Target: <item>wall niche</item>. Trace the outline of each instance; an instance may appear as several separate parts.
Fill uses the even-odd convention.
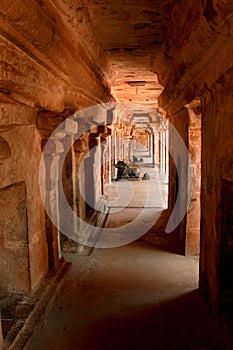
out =
[[[11,150],[9,145],[7,141],[1,136],[0,137],[0,162],[5,160],[9,158],[10,158],[11,154]]]
[[[0,189],[0,210],[1,214],[0,219],[0,253],[1,257],[0,272],[0,290],[3,292],[28,292],[30,289],[29,266],[28,228],[27,217],[27,202],[26,185],[24,181],[23,181]]]

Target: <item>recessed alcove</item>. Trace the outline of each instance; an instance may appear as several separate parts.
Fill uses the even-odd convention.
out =
[[[11,149],[7,141],[1,136],[0,137],[0,162],[5,160],[9,158],[10,158],[11,154]]]
[[[0,245],[1,253],[0,276],[0,290],[4,292],[12,291],[19,292],[26,292],[30,290],[29,268],[28,264],[29,260],[28,256],[29,252],[28,247],[28,234],[27,211],[27,202],[26,185],[24,181],[23,181],[0,189],[0,210],[1,214],[0,219]]]

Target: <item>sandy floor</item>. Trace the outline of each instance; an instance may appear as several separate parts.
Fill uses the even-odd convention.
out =
[[[200,295],[198,288],[198,257],[185,257],[178,254],[179,248],[178,243],[173,235],[163,233],[167,218],[164,212],[147,234],[131,244],[109,249],[94,249],[90,256],[66,255],[65,258],[73,263],[73,267],[69,274],[53,308],[47,318],[44,325],[28,347],[29,350],[128,350],[172,350],[225,349],[224,342],[217,326],[217,322],[210,317]],[[143,200],[141,191],[141,196],[137,196],[123,209],[127,191],[123,182],[119,182],[122,195],[121,199],[110,205],[113,211],[105,225],[110,228],[120,224],[121,226],[134,219],[132,215],[134,209],[136,217],[138,208]],[[161,207],[165,204],[154,197],[149,202],[151,207],[155,204]],[[109,201],[115,199],[113,186],[109,191]],[[164,201],[163,191],[166,187],[158,189],[161,193],[160,199]],[[114,213],[114,207],[120,209]],[[135,182],[137,188],[142,186]]]

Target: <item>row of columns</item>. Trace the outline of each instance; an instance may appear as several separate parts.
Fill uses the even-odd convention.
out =
[[[165,124],[160,125],[159,132],[159,137],[160,151],[159,156],[160,162],[159,160],[160,168],[160,172],[162,175],[166,175],[168,180],[169,161],[169,135],[168,122],[163,123]]]
[[[147,131],[143,131],[139,129],[132,135],[125,135],[123,130],[117,125],[112,128],[112,135],[111,139],[112,145],[112,152],[113,164],[116,164],[118,160],[133,161],[133,156],[138,152],[140,152],[139,145],[146,148],[147,152],[153,166],[159,165],[160,173],[165,176],[168,181],[169,157],[169,130],[167,121],[163,121],[163,122]],[[114,170],[113,173],[114,176]]]
[[[44,165],[39,170],[39,161],[34,165],[38,167],[34,170],[40,172],[40,180],[44,184],[43,199],[47,214],[43,209],[42,203],[39,204],[45,220],[37,223],[36,230],[43,233],[45,241],[44,245],[48,251],[44,248],[43,254],[47,256],[48,261],[44,259],[43,272],[38,261],[37,268],[43,277],[46,272],[46,264],[49,270],[57,271],[61,258],[60,239],[65,239],[60,233],[65,225],[64,212],[64,197],[73,212],[68,218],[69,228],[75,232],[82,232],[82,228],[77,220],[76,215],[84,221],[87,215],[88,207],[95,209],[104,192],[104,185],[111,182],[115,177],[115,165],[118,160],[132,160],[135,151],[134,147],[136,139],[130,132],[130,125],[118,124],[102,125],[96,126],[83,120],[82,119],[68,118],[69,113],[60,115],[50,111],[40,111],[37,116],[37,125],[34,130],[38,135],[38,160],[43,153]],[[159,144],[154,131],[148,134],[148,148],[154,162],[157,157]],[[6,141],[0,139],[7,157],[10,151]],[[58,128],[54,134],[53,130],[63,122],[63,126]],[[31,288],[25,283],[23,290]],[[30,280],[30,271],[25,272]],[[32,287],[39,283],[39,278],[34,283]],[[35,192],[34,186],[29,190]],[[80,138],[76,139],[79,130]],[[39,274],[36,269],[34,275]],[[26,193],[28,188],[26,183]],[[34,254],[30,252],[31,257]]]

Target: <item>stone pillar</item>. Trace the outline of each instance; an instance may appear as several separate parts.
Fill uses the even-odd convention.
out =
[[[163,161],[162,174],[165,175],[166,171],[166,155],[167,151],[166,146],[167,139],[166,138],[166,129],[164,125],[163,134],[163,143],[164,141],[163,146]]]
[[[148,150],[148,154],[150,158],[152,155],[151,139],[151,133],[148,132],[147,142],[148,148],[147,146]]]
[[[188,178],[188,191],[192,197],[188,210],[187,214],[186,233],[186,240],[185,249],[186,255],[199,255],[200,249],[200,205],[201,183],[201,115],[201,109],[200,100],[196,99],[189,103],[186,107],[188,110],[189,115],[188,134],[188,148],[190,159],[189,163]]]
[[[169,119],[169,149],[170,153],[169,164],[169,194],[168,203],[169,211],[172,211],[177,201],[177,207],[176,214],[174,218],[174,223],[180,222],[178,226],[176,226],[175,230],[180,241],[180,253],[185,254],[186,234],[186,215],[181,219],[181,213],[185,213],[187,209],[187,200],[188,186],[187,182],[188,178],[187,174],[188,172],[188,166],[187,149],[183,146],[183,142],[187,148],[188,141],[188,113],[187,109],[183,107],[184,108],[177,108],[170,112]],[[184,140],[180,144],[179,139]],[[163,129],[163,138],[165,134]],[[177,132],[179,136],[177,137]]]
[[[165,145],[165,169],[166,183],[168,183],[169,179],[169,129],[168,124],[167,122],[167,127],[165,133],[166,142],[165,143],[166,147]]]
[[[132,136],[129,141],[129,155],[128,156],[130,161],[132,162],[133,160],[133,144],[134,142]]]
[[[87,211],[95,208],[99,196],[101,191],[101,153],[100,138],[90,134],[89,137],[89,153],[85,160],[85,197],[87,205]]]
[[[159,164],[160,152],[160,141],[159,137],[158,124],[157,126],[156,124],[152,126],[152,147],[153,151],[152,153],[153,159],[152,157],[153,165],[154,166],[156,165],[154,164]]]
[[[162,132],[160,128],[159,130],[159,161],[160,173],[162,173]]]
[[[112,160],[112,138],[111,135],[108,139],[108,143],[107,141],[108,147],[108,152],[107,150],[108,156],[108,183],[110,184],[112,180],[112,165],[113,167]]]
[[[114,179],[116,178],[116,170],[115,165],[117,162],[116,145],[116,132],[115,127],[114,127],[111,139],[112,147],[112,171],[111,178]]]
[[[127,163],[130,159],[130,137],[128,136],[124,136],[123,141],[123,149],[124,153],[123,156],[124,159]]]
[[[163,127],[164,126],[161,126],[160,133],[160,172],[163,176],[165,173],[165,141],[166,143],[165,137],[165,133]]]
[[[73,165],[74,158],[73,135],[78,131],[78,124],[76,121],[69,118],[64,120],[64,117],[51,112],[41,111],[38,117],[38,127],[42,134],[48,136],[42,140],[42,146],[44,158],[44,163],[45,199],[47,215],[46,218],[46,232],[48,248],[49,266],[50,270],[56,270],[59,266],[61,255],[60,247],[61,232],[64,231],[64,213],[63,192],[68,203],[73,211],[74,207],[74,198]],[[71,216],[69,219],[69,229],[72,230],[75,228],[75,216]],[[52,135],[52,132],[59,124],[59,127]]]
[[[88,147],[88,135],[87,133],[74,142],[73,149],[74,147],[74,152],[73,173],[73,183],[75,188],[74,191],[74,200],[75,202],[74,207],[74,211],[81,220],[84,220],[86,215],[85,191],[85,160],[84,160]],[[79,232],[81,229],[80,227],[77,227],[77,220],[74,224],[75,226],[75,232]]]
[[[46,213],[46,232],[48,248],[49,270],[55,270],[58,268],[61,255],[60,252],[60,244],[59,221],[59,213],[60,209],[59,204],[59,187],[61,179],[59,179],[59,165],[60,154],[64,151],[62,142],[55,140],[50,142],[52,148],[53,146],[54,150],[46,148],[46,152],[44,152],[45,169],[44,179],[45,177],[45,198],[46,210],[49,211],[49,217]],[[47,140],[43,140],[43,144],[45,144]]]
[[[152,164],[154,168],[155,166],[155,138],[154,133],[153,131],[152,138]]]
[[[123,139],[122,130],[120,130],[118,134],[118,140],[117,138],[118,143],[117,147],[118,153],[118,160],[123,160]]]
[[[118,130],[116,127],[115,132],[114,139],[115,143],[114,141],[115,157],[115,164],[117,163],[120,158],[119,149],[119,139]]]
[[[104,193],[104,185],[106,184],[107,176],[107,150],[106,139],[102,137],[101,138],[100,149],[101,153],[100,170],[101,168],[100,176],[101,186],[101,190],[100,195],[103,195]]]
[[[101,159],[102,167],[101,165],[102,173],[101,175],[102,179],[102,194],[104,194],[104,185],[111,182],[111,165],[112,167],[111,160],[111,137],[103,137],[102,135],[101,139],[102,155],[102,161]]]
[[[168,171],[169,143],[169,137],[168,124],[166,121],[162,121],[162,122],[159,127],[159,143],[160,153],[159,157],[160,163],[160,173],[167,176]]]

